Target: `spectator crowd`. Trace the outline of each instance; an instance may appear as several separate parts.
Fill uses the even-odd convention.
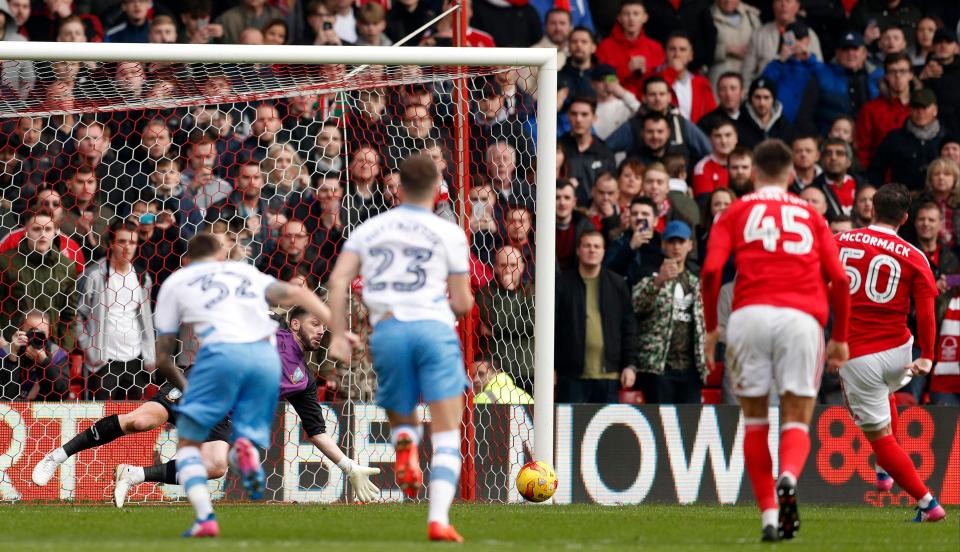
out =
[[[937,325],[960,314],[960,4],[930,0],[714,0],[169,0],[0,0],[2,41],[23,41],[284,45],[451,46],[459,35],[450,15],[421,31],[437,14],[459,3],[469,20],[464,39],[469,46],[555,48],[559,56],[556,221],[537,220],[535,200],[537,73],[512,67],[469,79],[467,122],[460,126],[452,81],[412,73],[402,86],[365,85],[345,96],[298,91],[296,96],[255,100],[256,85],[311,67],[0,60],[0,104],[33,105],[50,114],[0,120],[0,205],[0,400],[141,399],[155,387],[152,312],[158,288],[179,265],[188,238],[201,231],[221,234],[232,257],[286,281],[321,290],[346,236],[359,224],[399,203],[398,161],[411,153],[430,154],[444,178],[435,212],[462,222],[470,237],[472,280],[477,300],[465,344],[478,402],[525,404],[533,400],[535,224],[556,225],[556,398],[563,402],[701,403],[730,400],[722,367],[708,372],[703,345],[704,315],[698,277],[713,223],[732,202],[753,190],[752,147],[772,137],[790,145],[795,160],[790,190],[814,206],[837,232],[872,224],[872,194],[886,182],[902,182],[916,197],[902,234],[924,252],[938,281]],[[900,394],[902,402],[960,404],[956,330],[943,324],[936,368],[930,378],[916,378]],[[348,367],[317,358],[327,399],[371,400],[377,384],[362,346]],[[838,381],[824,377],[822,402],[841,401]],[[185,329],[178,363],[188,367],[196,346]],[[147,109],[95,109],[119,99],[143,102]],[[353,326],[367,336],[362,305],[353,302]],[[174,99],[197,95],[231,102],[196,105]],[[730,308],[730,285],[719,316]],[[314,77],[334,75],[321,66]],[[455,146],[466,135],[467,152]]]

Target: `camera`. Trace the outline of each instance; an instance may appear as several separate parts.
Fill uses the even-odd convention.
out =
[[[322,25],[322,29],[325,31],[328,31],[333,29],[333,23],[332,23],[328,21],[324,21]]]
[[[47,338],[46,333],[35,329],[31,329],[26,332],[29,346],[35,349],[45,349],[47,342]]]

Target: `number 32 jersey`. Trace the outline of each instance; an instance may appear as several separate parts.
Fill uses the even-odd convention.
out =
[[[851,308],[849,340],[850,357],[854,358],[903,346],[911,337],[907,322],[912,297],[919,302],[939,295],[927,258],[920,250],[903,240],[892,229],[876,226],[839,233],[835,238],[839,248],[839,257],[850,279]]]
[[[276,280],[248,264],[230,261],[224,262],[209,261],[193,263],[174,272],[163,284],[158,295],[155,317],[155,325],[160,335],[176,333],[180,324],[192,324],[194,333],[203,345],[214,343],[250,343],[274,336],[278,324],[271,319],[265,295],[266,288]]]
[[[429,210],[407,205],[402,205],[366,221],[357,228],[344,245],[344,250],[357,254],[361,261],[360,273],[363,279],[363,300],[369,311],[371,325],[376,325],[389,311],[399,321],[437,320],[453,327],[456,319],[448,303],[447,279],[450,274],[465,274],[469,272],[468,249],[464,232],[460,227],[442,219]]]
[[[790,308],[812,315],[823,327],[829,314],[826,280],[843,279],[843,270],[839,263],[836,246],[826,221],[803,200],[774,187],[768,187],[742,197],[726,210],[711,229],[707,260],[709,264],[712,256],[721,255],[723,263],[731,252],[735,255],[736,275],[733,304],[733,311],[751,305],[764,305]],[[837,335],[841,342],[846,335]],[[846,328],[838,330],[845,334]]]

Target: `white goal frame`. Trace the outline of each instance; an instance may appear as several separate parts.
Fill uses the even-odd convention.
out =
[[[287,64],[410,65],[434,66],[529,67],[537,69],[536,216],[535,316],[534,457],[554,464],[554,353],[556,242],[555,231],[557,77],[557,52],[551,48],[462,48],[414,47],[227,45],[22,42],[0,41],[0,60],[120,62],[124,61],[183,63]]]

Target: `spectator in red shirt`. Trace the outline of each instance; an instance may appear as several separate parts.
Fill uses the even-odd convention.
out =
[[[670,35],[667,42],[666,59],[666,67],[660,74],[671,87],[673,94],[673,103],[679,108],[680,114],[696,124],[702,117],[715,109],[717,105],[710,82],[706,77],[692,72],[688,69],[694,58],[694,51],[690,37],[680,31]]]
[[[625,0],[621,5],[618,17],[609,37],[601,42],[597,51],[599,61],[614,67],[623,86],[639,97],[643,91],[643,81],[664,63],[664,51],[660,44],[645,35],[643,28],[648,19],[648,15],[641,0]]]
[[[885,72],[880,96],[866,103],[857,116],[856,133],[858,144],[858,158],[862,167],[869,167],[878,146],[890,131],[902,127],[909,115],[909,102],[911,87],[914,81],[910,58],[906,53],[899,52],[887,56],[884,61]]]
[[[713,127],[710,133],[710,139],[713,152],[699,161],[696,165],[693,172],[693,195],[699,200],[718,188],[728,188],[729,174],[727,168],[728,156],[738,146],[738,137],[735,125],[731,120],[722,120]]]

